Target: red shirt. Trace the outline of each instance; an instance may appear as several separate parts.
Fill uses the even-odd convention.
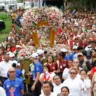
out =
[[[11,48],[12,52],[16,51],[16,46],[15,46]]]
[[[59,60],[58,62],[58,66],[61,72],[65,71],[64,70],[67,66],[67,64],[68,62],[64,60],[62,61]]]
[[[50,77],[51,73],[46,73],[48,74],[44,74],[44,81],[49,81],[51,77],[51,75]]]
[[[53,64],[48,65],[49,72],[52,72],[58,69],[58,68],[57,64],[51,63]]]
[[[96,67],[92,68],[92,73],[93,75],[96,71]]]
[[[0,60],[1,63],[3,60]]]
[[[70,49],[72,49],[74,44],[74,40],[67,40],[67,42],[70,47]]]

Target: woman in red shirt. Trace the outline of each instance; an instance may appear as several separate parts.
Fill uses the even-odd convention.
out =
[[[49,55],[47,59],[47,63],[46,63],[48,67],[49,72],[56,72],[58,69],[58,67],[56,63],[54,63],[54,59],[53,56]]]
[[[68,62],[65,60],[64,59],[64,58],[66,54],[67,53],[61,52],[60,51],[57,55],[57,57],[58,61],[57,59],[58,70],[59,68],[58,72],[60,77],[62,77],[62,73],[64,69],[68,66]]]
[[[10,44],[7,44],[6,47],[6,52],[11,52],[12,51],[11,48],[12,48]]]

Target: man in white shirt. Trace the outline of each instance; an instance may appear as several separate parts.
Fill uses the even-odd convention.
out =
[[[69,96],[81,96],[81,91],[82,91],[84,87],[81,80],[79,79],[81,78],[77,78],[77,70],[75,68],[71,68],[73,69],[70,69],[69,74],[70,72],[70,77],[64,81],[63,86],[67,86],[68,87],[70,91]]]
[[[0,88],[0,96],[6,96],[5,90],[1,87]]]
[[[4,61],[0,62],[0,79],[2,83],[7,79],[7,74],[9,69],[12,65],[12,63],[13,62],[9,61],[9,56],[10,55],[6,54],[4,56]]]
[[[54,88],[53,86],[53,91],[56,95],[57,96],[57,94],[61,93],[62,84],[61,81],[60,77],[57,75],[53,77],[54,86],[53,84]]]
[[[57,96],[55,94],[51,92],[52,88],[52,86],[50,82],[46,81],[44,83],[43,81],[42,87],[43,93],[39,96]]]

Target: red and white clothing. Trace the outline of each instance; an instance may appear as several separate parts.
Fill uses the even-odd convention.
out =
[[[63,70],[67,67],[67,63],[69,63],[65,60],[61,60],[63,61],[58,60],[57,62],[59,70],[61,71],[59,72],[63,72]]]
[[[45,73],[41,73],[40,78],[44,77],[43,78],[45,79],[42,80],[47,81],[52,81],[54,76],[55,76],[55,73],[53,72],[49,72],[51,73],[47,72]]]
[[[67,40],[67,43],[71,50],[73,48],[74,44],[74,40]]]
[[[49,72],[53,72],[58,69],[58,68],[57,64],[53,63],[52,64],[48,64],[48,68]]]

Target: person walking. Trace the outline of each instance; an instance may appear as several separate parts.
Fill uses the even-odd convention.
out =
[[[3,84],[4,81],[8,78],[7,75],[9,69],[12,65],[12,63],[9,59],[9,55],[7,54],[5,54],[4,57],[4,61],[0,62],[0,82]]]
[[[3,87],[6,92],[6,95],[9,96],[22,96],[24,93],[24,86],[22,81],[18,78],[16,78],[16,72],[14,68],[12,66],[11,69],[10,67],[8,71],[9,77],[5,82],[4,81]]]
[[[43,69],[42,65],[39,61],[39,57],[37,53],[33,53],[31,56],[33,59],[34,66],[34,70],[32,76],[33,74],[33,83],[31,88],[32,90],[32,96],[39,96],[41,92],[41,82],[39,81],[40,77],[40,74],[43,73]]]
[[[69,74],[70,72],[70,77],[63,82],[63,86],[67,86],[68,87],[70,91],[69,96],[81,96],[81,89],[82,91],[84,87],[83,86],[82,82],[77,76],[77,70],[75,68],[71,68],[73,69],[70,69]],[[74,85],[75,85],[75,86],[74,87]]]

